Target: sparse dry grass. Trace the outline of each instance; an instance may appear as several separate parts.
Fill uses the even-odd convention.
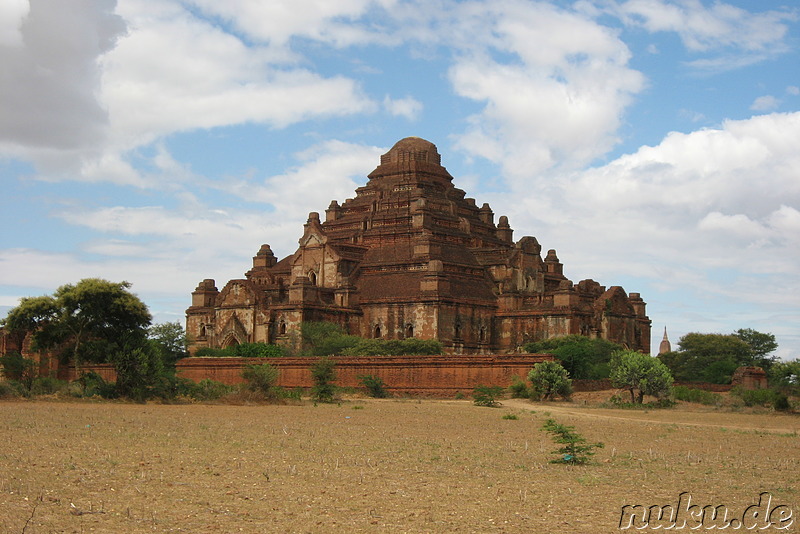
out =
[[[800,515],[800,420],[797,416],[719,412],[710,409],[633,411],[592,408],[579,403],[545,405],[507,399],[501,409],[475,407],[470,401],[353,400],[337,405],[234,406],[43,402],[0,402],[0,431],[5,438],[0,453],[0,526],[8,533],[286,532],[616,532],[623,504],[662,504],[676,501],[679,493],[688,490],[697,504],[725,504],[737,512],[754,503],[764,490]],[[578,468],[547,463],[555,446],[539,428],[548,416],[574,427],[590,441],[604,441],[593,465]],[[502,419],[511,412],[519,419]]]

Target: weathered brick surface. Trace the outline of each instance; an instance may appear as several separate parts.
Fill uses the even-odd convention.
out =
[[[476,385],[492,385],[509,386],[515,376],[524,378],[535,364],[551,358],[547,355],[513,354],[511,355],[407,356],[333,357],[337,377],[335,384],[344,387],[362,387],[358,377],[364,375],[374,375],[381,378],[389,390],[395,393],[428,394],[450,396],[458,392],[469,394]],[[242,383],[241,372],[245,365],[267,363],[280,368],[279,385],[288,388],[310,388],[313,384],[310,371],[317,358],[298,357],[294,358],[257,359],[247,358],[188,358],[178,361],[177,368],[179,376],[198,381],[207,378],[229,384]]]

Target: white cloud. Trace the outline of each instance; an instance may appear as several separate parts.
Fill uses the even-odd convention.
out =
[[[643,27],[652,32],[666,31],[678,33],[686,47],[691,51],[700,52],[729,47],[749,52],[760,52],[772,54],[786,51],[786,45],[783,41],[788,29],[782,21],[794,19],[795,15],[785,11],[768,11],[760,13],[754,13],[720,1],[707,6],[698,0],[623,0],[616,3],[614,10],[626,23]]]
[[[751,110],[758,111],[770,111],[775,109],[780,106],[781,101],[775,97],[771,95],[765,95],[759,97],[755,99],[753,103],[750,107]]]
[[[479,13],[480,23],[466,19],[460,22],[472,31],[459,28],[458,33],[470,35],[471,52],[458,58],[448,75],[459,96],[487,103],[482,111],[471,118],[471,127],[457,142],[462,149],[502,165],[513,186],[521,186],[524,177],[561,165],[578,167],[605,153],[617,142],[616,131],[620,124],[622,114],[634,95],[644,87],[644,76],[626,65],[631,53],[612,31],[578,14],[560,10],[550,5],[511,1],[485,5]]]
[[[796,96],[800,95],[800,87],[794,86],[788,86],[786,89],[786,93],[791,95]]]
[[[91,149],[104,139],[108,124],[107,115],[96,95],[100,85],[100,73],[96,60],[102,54],[113,48],[115,41],[126,29],[123,20],[112,13],[114,2],[110,0],[77,0],[71,3],[34,1],[20,27],[23,46],[4,46],[0,55],[0,140],[0,153],[33,158],[38,154],[52,157],[52,153],[80,153]],[[10,16],[8,12],[0,14]]]
[[[509,207],[513,228],[537,228],[546,249],[548,240],[568,247],[564,262],[576,271],[606,280],[627,276],[660,279],[666,289],[718,295],[778,306],[790,306],[794,296],[787,294],[785,287],[800,285],[800,210],[800,183],[797,179],[800,157],[792,140],[800,138],[800,113],[764,115],[741,121],[727,121],[721,128],[668,134],[657,147],[643,147],[604,166],[550,180],[542,188],[532,178],[531,189],[537,192],[524,198],[504,196],[503,200]],[[735,273],[734,281],[715,280],[715,268]]]
[[[14,47],[22,45],[22,35],[20,28],[22,22],[29,12],[29,4],[27,0],[6,0],[0,4],[0,50],[4,47]]]
[[[411,121],[418,119],[423,109],[423,104],[416,99],[410,96],[405,97],[401,99],[393,99],[386,94],[383,103],[384,108],[393,116],[401,116]]]

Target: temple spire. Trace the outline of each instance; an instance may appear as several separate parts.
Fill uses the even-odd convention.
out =
[[[668,338],[666,325],[665,325],[663,338],[660,344],[658,354],[660,355],[671,351],[671,344]]]

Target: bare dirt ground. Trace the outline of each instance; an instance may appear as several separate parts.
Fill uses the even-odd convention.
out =
[[[338,405],[170,405],[41,401],[0,403],[0,531],[9,533],[302,532],[468,532],[593,533],[618,532],[621,509],[626,504],[658,505],[676,503],[681,492],[689,492],[695,504],[724,505],[735,514],[758,502],[761,492],[770,492],[773,505],[784,504],[794,512],[794,532],[800,521],[800,417],[767,413],[736,413],[695,406],[646,411],[597,408],[579,397],[576,402],[544,404],[507,399],[499,409],[476,407],[469,401],[347,399]],[[540,428],[548,417],[573,426],[590,441],[605,442],[592,465],[574,467],[548,463],[556,446]],[[517,420],[502,419],[505,414],[516,414]]]

